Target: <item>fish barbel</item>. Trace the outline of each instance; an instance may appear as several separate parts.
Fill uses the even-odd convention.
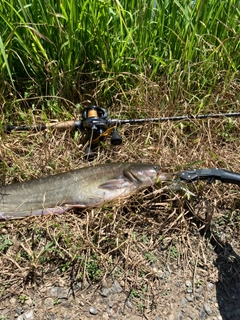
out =
[[[107,164],[92,166],[50,176],[19,183],[15,183],[0,187],[0,219],[16,219],[31,216],[45,215],[51,213],[56,214],[60,214],[69,210],[75,207],[83,208],[91,206],[96,206],[115,199],[128,196],[140,189],[154,185],[155,182],[161,180],[170,180],[172,175],[161,172],[159,165],[132,163],[111,163]]]

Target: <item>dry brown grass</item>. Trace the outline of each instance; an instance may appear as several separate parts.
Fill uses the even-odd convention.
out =
[[[4,300],[15,292],[21,293],[28,284],[39,286],[57,282],[62,278],[71,286],[80,280],[84,283],[101,282],[109,276],[124,280],[125,287],[136,299],[140,299],[135,290],[144,292],[145,296],[149,295],[155,284],[162,281],[161,274],[168,269],[176,270],[181,266],[182,270],[190,269],[195,280],[201,277],[197,268],[199,265],[211,267],[206,257],[208,251],[213,249],[198,231],[210,223],[216,234],[221,238],[221,232],[227,233],[228,241],[236,243],[239,226],[239,186],[200,183],[188,186],[198,197],[189,199],[183,192],[177,193],[169,190],[163,185],[143,192],[134,197],[99,208],[72,212],[59,216],[48,216],[0,223],[0,261],[1,277],[0,294]],[[193,121],[178,123],[169,123],[123,126],[120,130],[123,140],[123,146],[112,147],[107,139],[104,146],[99,147],[95,163],[135,161],[133,162],[150,162],[160,164],[166,170],[174,172],[190,168],[219,167],[240,172],[239,145],[240,119],[223,119],[217,120],[209,119],[204,121]],[[83,144],[80,136],[75,140],[70,132],[46,132],[33,133],[14,133],[0,137],[0,154],[2,162],[1,181],[7,183],[40,177],[90,165],[83,158]],[[149,117],[158,115],[160,85],[147,90],[143,87],[135,90],[130,104],[138,105],[137,114],[145,114]],[[128,105],[120,103],[115,110],[120,110],[116,115],[126,114],[131,116],[132,110]],[[164,109],[160,115],[168,115],[173,112],[168,103],[169,109]],[[168,93],[165,92],[160,101],[169,101]],[[189,105],[189,113],[193,111],[193,106]],[[167,290],[163,284],[162,291]],[[188,106],[185,101],[185,111]],[[219,110],[212,108],[212,112]]]

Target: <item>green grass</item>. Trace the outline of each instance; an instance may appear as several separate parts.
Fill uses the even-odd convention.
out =
[[[3,0],[0,10],[0,24],[1,28],[0,47],[1,51],[0,60],[1,81],[12,83],[19,94],[23,95],[27,87],[33,96],[40,95],[54,95],[70,98],[76,86],[80,91],[80,86],[85,82],[90,82],[89,89],[95,86],[97,82],[104,79],[103,92],[106,96],[110,92],[129,89],[133,84],[133,75],[143,74],[153,80],[157,78],[163,74],[170,78],[173,98],[179,94],[179,86],[192,93],[204,89],[210,94],[222,77],[226,77],[226,83],[238,73],[240,64],[239,52],[240,48],[239,0],[218,1],[214,0],[179,1],[175,0],[156,1],[150,0],[129,1],[109,0],[92,1],[88,0],[65,0],[58,2],[52,0],[46,1],[35,0],[30,2],[15,0]]]

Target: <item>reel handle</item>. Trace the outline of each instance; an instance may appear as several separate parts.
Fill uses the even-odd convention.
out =
[[[112,145],[117,146],[115,145],[120,145],[122,142],[122,138],[119,134],[116,128],[114,127],[112,132],[111,143]]]

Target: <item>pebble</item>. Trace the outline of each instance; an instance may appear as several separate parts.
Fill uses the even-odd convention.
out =
[[[187,301],[192,302],[194,300],[192,295],[188,294],[186,294],[185,297],[187,300]]]
[[[182,312],[179,312],[177,315],[176,320],[183,320],[184,318],[184,316]]]
[[[73,291],[75,292],[78,292],[82,287],[82,282],[80,282],[76,283],[73,287]]]
[[[121,286],[117,280],[114,280],[114,282],[112,286],[112,290],[115,292],[119,293],[123,291],[122,287]]]
[[[207,315],[204,309],[200,309],[199,315],[200,319],[207,319],[208,316]]]
[[[9,300],[10,304],[11,305],[15,305],[17,303],[17,299],[14,297],[13,297]]]
[[[63,288],[59,287],[57,293],[57,297],[60,299],[68,299],[69,289],[65,288]]]
[[[18,317],[17,320],[32,320],[34,319],[34,315],[33,310],[30,310],[26,312]]]
[[[111,309],[114,305],[114,301],[110,300],[108,303],[108,305]]]
[[[192,287],[192,282],[190,280],[186,280],[185,284],[187,288],[188,287]]]
[[[204,308],[206,312],[209,316],[212,314],[212,310],[210,306],[208,305],[210,304],[205,303],[204,306]]]
[[[132,307],[132,303],[128,298],[125,303],[126,306],[131,309]]]
[[[181,305],[182,307],[186,305],[188,301],[187,300],[186,298],[182,298],[181,303]]]
[[[200,300],[201,299],[201,295],[198,293],[196,293],[195,296],[196,299]]]
[[[49,290],[49,295],[53,297],[57,297],[59,299],[68,299],[69,293],[69,289],[64,287],[54,287]],[[79,290],[80,289],[79,285],[78,287],[75,287],[75,291]]]
[[[174,315],[170,315],[168,319],[169,320],[174,320],[175,316],[174,318]]]
[[[49,294],[54,297],[57,297],[58,295],[58,287],[54,287],[50,289]]]
[[[98,314],[98,311],[95,307],[91,306],[90,305],[89,312],[90,314],[94,315]]]
[[[212,290],[214,287],[213,283],[209,282],[207,284],[207,288],[210,290]]]
[[[21,315],[22,311],[23,313],[23,308],[19,306],[16,308],[16,313],[19,315]]]
[[[50,308],[54,306],[54,300],[51,298],[46,298],[44,301],[45,306],[48,308]]]
[[[109,288],[104,288],[101,293],[102,296],[104,297],[108,297],[110,295],[111,291],[111,289]]]

